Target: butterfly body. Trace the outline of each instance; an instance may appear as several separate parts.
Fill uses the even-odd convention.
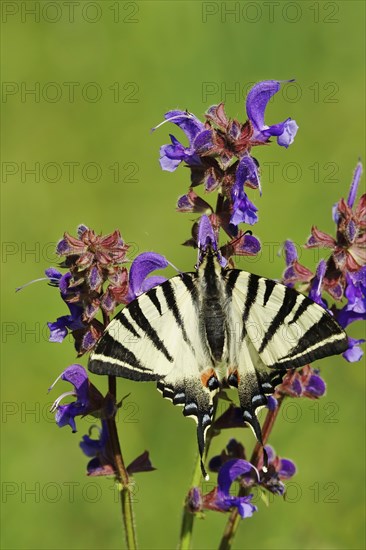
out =
[[[163,395],[175,404],[183,406],[183,415],[195,417],[200,454],[204,451],[205,434],[212,421],[213,398],[224,382],[237,389],[244,420],[251,426],[257,438],[261,443],[261,430],[255,412],[267,403],[267,397],[281,381],[288,369],[299,367],[319,358],[343,352],[347,347],[347,337],[331,315],[320,306],[295,290],[271,280],[239,270],[222,268],[214,251],[208,246],[195,273],[182,273],[141,295],[122,310],[111,322],[90,357],[89,368],[93,373],[114,375],[140,381],[156,380]]]

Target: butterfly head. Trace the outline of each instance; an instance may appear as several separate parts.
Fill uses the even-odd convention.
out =
[[[198,234],[198,246],[199,252],[198,259],[197,268],[203,263],[206,257],[216,257],[221,267],[227,267],[227,261],[222,255],[220,251],[215,233],[210,220],[208,216],[203,215],[199,223]]]

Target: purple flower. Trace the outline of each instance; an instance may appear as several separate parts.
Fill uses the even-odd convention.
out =
[[[252,495],[246,496],[232,496],[229,492],[233,481],[242,476],[246,477],[250,473],[254,472],[259,481],[258,473],[255,467],[247,461],[242,459],[233,459],[224,463],[219,472],[218,477],[218,486],[213,489],[210,493],[202,496],[202,505],[203,509],[208,509],[223,512],[227,511],[234,507],[238,509],[239,514],[243,518],[251,517],[256,510],[257,512],[257,507],[251,504]],[[200,502],[196,494],[196,504]]]
[[[145,252],[136,257],[131,266],[129,277],[129,286],[128,301],[131,301],[140,295],[154,287],[168,280],[162,276],[148,276],[152,271],[160,269],[165,269],[169,264],[165,257],[159,254],[151,252]]]
[[[251,225],[255,224],[259,220],[256,213],[258,209],[249,199],[244,190],[242,185],[236,182],[232,188],[231,193],[233,205],[233,211],[230,220],[230,225],[237,226],[243,222]]]
[[[190,166],[199,165],[201,161],[196,151],[205,148],[205,140],[209,138],[210,131],[205,130],[204,124],[196,117],[192,114],[185,111],[173,110],[168,112],[164,115],[167,122],[171,122],[175,124],[183,130],[189,140],[189,146],[185,147],[172,135],[170,135],[171,140],[171,144],[163,145],[160,150],[160,164],[162,169],[168,171],[174,171],[182,161]]]
[[[348,205],[352,208],[354,204],[360,180],[362,173],[363,167],[361,162],[358,162],[355,169],[352,182],[351,183],[349,194],[347,201]],[[336,223],[339,221],[335,219]]]
[[[296,472],[296,465],[289,459],[278,457],[273,447],[266,445],[265,448],[268,459],[268,466],[266,471],[263,470],[263,458],[261,458],[258,465],[258,469],[260,470],[260,484],[265,488],[271,492],[282,496],[285,492],[285,486],[282,481],[290,479]]]
[[[203,254],[209,246],[216,253],[220,264],[223,268],[227,265],[227,261],[221,254],[218,248],[217,238],[209,217],[205,215],[203,215],[200,220],[198,228],[198,247],[200,252],[200,256],[199,263],[201,262]]]
[[[293,397],[307,397],[311,399],[316,399],[324,395],[326,388],[325,382],[323,380],[319,375],[318,371],[314,369],[309,365],[305,365],[301,370],[292,372],[290,371],[285,375],[281,384],[276,389],[276,393]]]
[[[60,379],[70,382],[74,387],[73,391],[66,392],[59,396],[52,405],[51,412],[56,412],[55,419],[58,426],[62,427],[66,425],[70,425],[73,432],[76,432],[75,416],[84,416],[93,411],[99,410],[102,406],[103,398],[99,391],[90,383],[85,369],[80,364],[73,364],[64,370],[51,386],[49,392]],[[60,405],[61,400],[69,396],[77,397],[76,401],[64,405]]]
[[[68,333],[68,331],[72,331],[84,328],[84,324],[82,320],[83,308],[79,305],[75,303],[66,301],[67,297],[69,296],[68,289],[70,281],[72,277],[71,273],[68,272],[61,276],[61,275],[56,269],[50,268],[45,272],[54,286],[58,286],[60,290],[61,296],[67,305],[70,311],[70,315],[65,315],[57,318],[55,322],[48,322],[47,324],[50,331],[50,335],[49,340],[52,342],[56,342],[60,343],[64,340]]]
[[[364,343],[366,340],[364,339],[356,339],[349,337],[348,336],[348,340],[349,348],[342,354],[345,359],[349,362],[356,362],[360,360],[363,356],[363,351],[359,346],[358,344]]]
[[[109,438],[108,425],[106,420],[102,420],[102,428],[100,429],[94,425],[89,430],[88,435],[84,435],[80,444],[81,449],[85,455],[91,458],[87,466],[87,475],[92,476],[111,475],[115,474],[116,470],[113,458],[113,454],[109,448]],[[90,436],[94,427],[99,430],[99,439],[92,439]]]
[[[235,184],[239,187],[243,185],[249,181],[250,187],[254,188],[258,188],[261,194],[261,189],[259,176],[258,171],[258,167],[256,163],[252,157],[248,155],[244,155],[241,159],[238,165],[236,172]]]
[[[327,309],[328,307],[327,303],[322,299],[322,284],[323,280],[327,267],[325,260],[321,260],[318,264],[315,277],[312,279],[310,289],[308,294],[310,299],[324,308]]]
[[[340,310],[336,311],[336,316],[337,320],[344,329],[351,323],[358,320],[362,320],[366,319],[366,265],[357,271],[353,272],[348,272],[346,275],[346,281],[347,285],[345,291],[345,296],[347,299],[347,304]]]
[[[271,126],[267,126],[264,121],[264,114],[268,103],[272,96],[278,92],[281,86],[279,81],[270,80],[260,82],[253,87],[249,92],[246,103],[246,108],[248,116],[253,125],[254,129],[253,139],[265,142],[272,136],[277,136],[277,143],[281,146],[287,147],[292,144],[297,133],[298,127],[295,121],[289,118],[282,122]]]

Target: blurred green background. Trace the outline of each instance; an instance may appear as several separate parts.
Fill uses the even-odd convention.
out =
[[[168,142],[168,133],[181,134],[167,124],[151,135],[150,129],[162,120],[164,112],[172,108],[187,108],[200,117],[210,104],[225,101],[229,115],[245,121],[245,95],[252,82],[267,79],[296,79],[296,84],[287,84],[266,110],[269,125],[291,116],[301,127],[294,143],[288,150],[272,145],[255,152],[262,168],[263,197],[249,193],[259,208],[260,221],[253,229],[264,245],[260,259],[238,261],[239,267],[273,278],[280,277],[285,262],[275,254],[284,238],[304,243],[313,224],[334,235],[331,206],[347,193],[352,173],[364,145],[364,2],[118,2],[2,2],[3,128],[2,163],[2,464],[2,547],[8,549],[116,549],[124,544],[112,479],[88,479],[85,475],[86,459],[77,445],[91,423],[79,419],[77,435],[66,427],[58,430],[48,409],[52,400],[71,387],[61,381],[49,396],[46,389],[75,358],[71,339],[61,345],[48,343],[46,323],[67,312],[56,290],[40,282],[15,295],[14,288],[42,276],[45,268],[58,263],[53,248],[65,230],[73,233],[81,222],[105,234],[118,227],[131,248],[131,256],[146,249],[160,252],[182,270],[192,270],[197,254],[179,245],[188,237],[193,216],[175,213],[175,200],[188,189],[188,172],[182,168],[171,174],[161,171],[158,161],[160,145]],[[259,502],[259,512],[241,525],[233,547],[257,549],[364,549],[364,367],[362,363],[349,364],[339,357],[320,362],[328,387],[327,395],[319,402],[289,400],[270,440],[280,454],[296,461],[299,473],[290,484],[287,503],[278,498],[267,508]],[[142,549],[169,549],[177,546],[182,501],[188,488],[196,452],[195,426],[181,415],[181,409],[162,399],[153,385],[118,380],[119,396],[130,393],[120,414],[119,430],[127,463],[148,448],[157,471],[136,476],[134,494],[138,539]],[[227,517],[213,512],[195,523],[194,548],[216,548]],[[250,449],[254,441],[249,431],[232,430],[214,441],[211,454],[221,451],[229,437],[239,437]],[[312,251],[302,253],[301,261],[313,268],[320,258]],[[361,326],[351,326],[350,335],[361,337]],[[94,377],[98,387],[105,391],[107,381]],[[202,488],[211,489],[214,478]]]

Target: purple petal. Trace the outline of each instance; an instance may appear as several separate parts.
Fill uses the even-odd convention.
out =
[[[212,131],[210,130],[205,130],[197,134],[192,144],[193,149],[199,154],[203,154],[208,151],[213,147],[212,135]]]
[[[233,507],[237,508],[239,513],[242,518],[247,518],[252,516],[255,511],[257,511],[257,507],[254,505],[252,505],[250,501],[253,495],[243,496],[245,497],[226,496],[220,495],[219,491],[217,505],[224,511],[228,510]]]
[[[268,459],[268,462],[271,463],[275,460],[276,456],[277,456],[275,451],[273,447],[270,445],[265,445],[265,447],[264,447],[266,451]]]
[[[295,121],[291,119],[287,119],[289,120],[285,121],[282,133],[277,137],[277,141],[278,145],[283,146],[286,148],[293,143],[299,127]]]
[[[280,478],[284,479],[288,479],[292,477],[296,472],[296,465],[291,460],[282,458],[280,460],[280,468],[278,471]]]
[[[165,113],[164,117],[166,120],[175,124],[183,130],[191,143],[192,143],[197,134],[201,132],[205,129],[204,124],[194,115],[185,111],[177,110],[173,110]]]
[[[184,149],[181,145],[181,153],[178,148],[174,148],[172,145],[168,144],[169,145],[163,145],[160,149],[160,165],[163,170],[171,172],[175,171],[184,158]]]
[[[56,268],[55,268],[52,267],[45,270],[45,275],[50,279],[57,280],[61,279],[62,275]]]
[[[59,282],[59,287],[61,294],[64,297],[66,295],[72,276],[70,272],[66,272],[60,279]]]
[[[267,141],[269,137],[276,136],[278,145],[283,146],[287,148],[294,140],[298,127],[295,121],[288,118],[283,122],[270,126],[266,126],[264,119],[265,110],[269,101],[273,95],[279,91],[280,87],[280,82],[271,80],[260,82],[251,89],[247,97],[246,108],[248,116],[254,127],[254,133],[253,137],[260,140]]]
[[[284,244],[284,248],[286,265],[289,266],[298,258],[297,249],[294,243],[290,240],[286,240]]]
[[[188,500],[189,507],[192,512],[196,512],[201,510],[202,508],[203,501],[202,500],[202,495],[200,490],[198,487],[194,487],[189,491]]]
[[[247,254],[251,255],[255,255],[259,253],[261,249],[260,241],[255,237],[251,235],[247,234],[245,234],[242,240],[242,246],[239,248]]]
[[[74,387],[77,392],[85,387],[85,383],[88,382],[88,375],[85,369],[81,365],[77,364],[73,364],[64,370],[61,375],[61,379],[71,383]]]
[[[319,376],[314,374],[312,375],[311,375],[308,381],[305,389],[306,393],[308,393],[315,397],[319,397],[323,396],[326,390],[326,385],[322,378]]]
[[[265,125],[264,120],[264,114],[268,103],[272,96],[280,90],[280,81],[269,80],[260,82],[253,87],[248,94],[246,102],[246,108],[247,114],[257,132],[260,133]]]
[[[66,239],[61,239],[57,244],[56,249],[56,253],[61,256],[69,252],[69,245]]]
[[[363,343],[366,341],[366,340],[362,339],[354,339],[350,337],[348,337],[348,342],[350,347],[342,354],[345,359],[349,362],[357,362],[361,359],[363,355],[363,350],[357,345]]]
[[[339,215],[338,202],[334,204],[332,208],[332,218],[335,223],[338,224],[339,220]]]
[[[352,208],[354,204],[357,193],[358,188],[360,179],[362,174],[363,167],[361,162],[358,162],[355,169],[347,201],[348,205]]]
[[[291,388],[294,393],[296,393],[299,397],[302,393],[302,385],[299,379],[297,378],[295,378],[292,383]]]
[[[198,246],[200,250],[205,251],[209,245],[214,251],[218,251],[218,247],[216,237],[209,218],[205,215],[203,215],[200,220],[199,224],[198,233]]]
[[[256,213],[258,209],[256,207],[249,199],[245,192],[241,190],[239,192],[236,183],[232,189],[233,209],[233,213],[230,220],[230,224],[237,226],[243,222],[251,225],[255,224],[258,220]]]
[[[92,428],[89,431],[89,435],[84,435],[79,445],[86,456],[90,457],[94,457],[98,454],[104,452],[105,447],[108,439],[108,427],[106,421],[102,421],[102,428],[99,432],[99,439],[92,439],[90,436]]]
[[[275,411],[278,406],[278,402],[276,398],[271,395],[267,397],[267,408],[271,411]]]
[[[129,298],[133,299],[144,292],[142,286],[146,278],[152,271],[166,268],[169,264],[164,256],[151,252],[145,252],[136,257],[132,264],[130,269],[129,280],[130,281]]]
[[[102,284],[103,280],[99,271],[98,267],[94,265],[90,270],[88,278],[89,280],[89,285],[91,290],[97,290],[100,286]]]
[[[82,414],[82,411],[80,410],[80,406],[75,406],[77,402],[64,405],[59,405],[56,412],[55,417],[56,422],[59,427],[63,427],[67,425],[70,425],[72,432],[76,432],[75,416],[78,414]]]
[[[167,280],[165,277],[161,276],[151,276],[144,280],[141,286],[141,290],[143,294],[144,293],[153,288],[163,283]]]
[[[252,157],[248,156],[244,156],[240,161],[237,168],[236,173],[235,184],[239,186],[245,184],[245,182],[250,181],[253,186],[260,189],[260,183],[258,171],[258,167]]]
[[[317,267],[316,274],[312,281],[309,293],[309,298],[318,304],[326,309],[328,304],[322,299],[321,291],[322,287],[322,283],[327,267],[326,261],[322,259],[319,263]]]
[[[234,459],[226,462],[221,468],[218,475],[218,485],[219,491],[226,495],[229,495],[230,486],[234,480],[243,475],[254,471],[257,475],[259,480],[258,472],[255,467],[249,462],[245,460],[241,459]]]
[[[59,318],[54,322],[48,322],[47,325],[50,331],[49,341],[55,343],[62,343],[68,333],[64,319],[68,319],[68,316],[64,316]]]
[[[77,228],[77,234],[79,239],[81,239],[82,235],[89,229],[85,224],[80,224]]]

